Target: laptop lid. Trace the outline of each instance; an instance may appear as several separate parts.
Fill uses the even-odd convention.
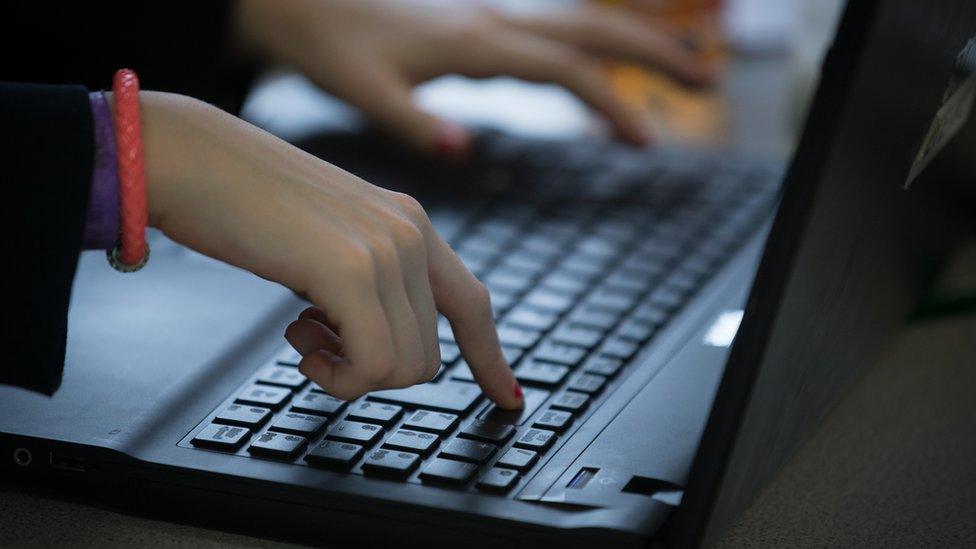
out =
[[[675,546],[712,545],[830,409],[845,388],[906,319],[937,264],[958,237],[949,223],[949,182],[934,175],[941,148],[967,123],[976,87],[976,4],[970,0],[851,0],[823,66],[822,79],[785,181],[781,203],[694,463],[682,505],[676,513],[668,537]]]

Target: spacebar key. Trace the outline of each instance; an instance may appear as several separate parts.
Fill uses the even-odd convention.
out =
[[[536,410],[550,395],[549,391],[523,387],[524,407],[520,410],[507,410],[498,408],[494,405],[490,406],[480,415],[480,419],[511,425],[520,425],[533,414]]]
[[[415,407],[458,414],[465,414],[479,401],[482,395],[480,388],[475,384],[460,382],[448,382],[434,384],[430,383],[412,386],[407,388],[377,391],[368,394],[367,399],[369,400],[411,407]]]

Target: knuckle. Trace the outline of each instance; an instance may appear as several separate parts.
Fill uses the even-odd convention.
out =
[[[407,194],[403,193],[393,192],[392,195],[393,200],[401,214],[407,218],[416,227],[425,229],[430,225],[430,221],[426,211],[417,199]]]
[[[418,253],[426,249],[424,236],[419,228],[411,222],[405,219],[399,218],[393,225],[393,237],[400,247],[411,253]]]
[[[369,281],[373,279],[375,270],[374,258],[369,249],[359,244],[348,244],[342,253],[341,265],[353,280],[360,280]]]
[[[403,212],[415,215],[422,215],[426,218],[426,213],[423,207],[417,199],[405,193],[397,192],[391,192],[391,195],[394,201]]]
[[[374,267],[384,268],[388,268],[397,261],[397,254],[396,247],[392,239],[388,235],[378,233],[366,237],[369,253]]]

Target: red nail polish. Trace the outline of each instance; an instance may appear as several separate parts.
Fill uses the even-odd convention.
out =
[[[445,123],[440,125],[435,141],[434,146],[435,153],[442,158],[455,162],[463,163],[468,159],[470,144],[470,136],[467,130],[458,125],[450,123]]]
[[[515,397],[519,400],[523,400],[523,393],[522,389],[520,385],[517,381],[515,381],[513,387]]]

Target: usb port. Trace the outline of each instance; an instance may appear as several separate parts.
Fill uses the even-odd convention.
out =
[[[87,468],[85,459],[52,453],[51,452],[49,462],[51,467],[55,469],[66,470],[78,472],[86,472]]]

